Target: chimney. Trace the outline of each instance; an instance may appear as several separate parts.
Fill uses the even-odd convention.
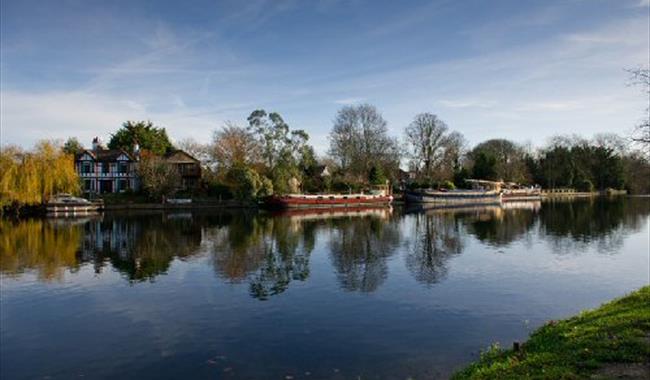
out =
[[[137,139],[134,140],[133,150],[133,154],[137,161],[138,159],[139,161],[140,153],[140,147]]]
[[[92,147],[93,151],[96,151],[101,149],[101,141],[98,137],[94,137],[92,141]]]

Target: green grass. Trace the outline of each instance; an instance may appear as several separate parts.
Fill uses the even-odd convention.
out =
[[[603,305],[597,309],[583,312],[579,315],[566,320],[549,322],[534,332],[526,343],[522,344],[519,351],[507,350],[494,346],[485,351],[477,362],[455,374],[452,379],[577,379],[590,378],[596,371],[609,363],[648,363],[650,359],[650,286],[646,286],[624,297]]]

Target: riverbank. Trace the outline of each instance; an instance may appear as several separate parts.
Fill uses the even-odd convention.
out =
[[[561,321],[551,321],[533,333],[527,342],[516,348],[504,350],[494,346],[482,354],[480,360],[454,375],[452,379],[519,379],[523,378],[556,379],[608,379],[612,378],[641,379],[650,378],[650,286],[646,286],[626,296],[605,304],[594,310],[586,311],[577,316]]]

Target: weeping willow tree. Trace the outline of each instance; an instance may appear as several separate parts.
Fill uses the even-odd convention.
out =
[[[57,143],[49,141],[40,141],[32,151],[24,152],[20,148],[11,146],[2,148],[0,152],[0,210],[9,207],[19,207],[27,205],[35,205],[45,202],[58,193],[66,193],[77,194],[80,189],[80,182],[74,168],[74,155],[66,154]]]

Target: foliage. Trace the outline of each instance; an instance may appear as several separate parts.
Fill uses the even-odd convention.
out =
[[[67,154],[73,155],[73,156],[79,153],[84,149],[82,144],[80,143],[76,137],[69,137],[64,144],[62,148],[63,152]]]
[[[226,176],[235,198],[242,201],[253,201],[259,198],[263,198],[273,194],[273,184],[267,177],[261,176],[253,169],[242,166],[235,166],[229,170]]]
[[[248,131],[261,146],[261,155],[264,159],[266,167],[264,171],[271,178],[274,191],[278,193],[286,193],[291,191],[290,183],[294,178],[300,182],[302,181],[305,167],[313,164],[314,156],[313,148],[308,145],[309,135],[303,130],[292,130],[279,114],[274,112],[268,113],[264,110],[255,110],[248,118],[249,126]]]
[[[152,199],[159,200],[164,197],[171,197],[177,192],[181,184],[181,175],[175,166],[158,156],[150,154],[143,154],[139,163],[137,171],[141,182],[142,188]]]
[[[109,149],[123,149],[130,152],[134,151],[134,145],[137,141],[141,149],[145,149],[159,155],[163,155],[173,147],[169,139],[165,128],[155,127],[151,121],[126,121],[118,131],[112,135],[108,145]]]
[[[497,165],[497,161],[496,157],[486,152],[480,151],[476,156],[474,160],[474,165],[472,171],[472,176],[476,179],[494,180],[498,180]]]
[[[592,192],[594,191],[594,187],[593,183],[589,180],[588,179],[584,179],[577,184],[576,189],[581,192]]]
[[[252,166],[256,164],[261,154],[261,146],[259,142],[248,129],[236,125],[232,123],[226,123],[226,125],[219,130],[213,133],[213,137],[212,144],[209,149],[211,156],[217,167],[226,171],[236,166]]]
[[[444,181],[440,184],[440,188],[450,190],[454,190],[456,187],[454,183],[450,181],[446,180],[448,181]]]
[[[647,342],[650,331],[650,286],[646,286],[627,296],[604,305],[597,309],[585,312],[575,317],[559,322],[551,321],[533,333],[527,342],[523,344],[519,351],[503,350],[496,346],[484,353],[478,362],[455,374],[454,379],[519,379],[523,378],[558,379],[591,378],[597,370],[609,364],[632,363],[643,363],[647,365],[650,354],[650,346]]]
[[[571,187],[578,188],[584,185],[586,179],[590,181],[596,189],[601,190],[608,188],[624,189],[626,179],[623,154],[615,149],[612,143],[607,146],[579,139],[574,140],[554,141],[552,145],[542,150],[537,164],[528,162],[528,167],[532,172],[532,176],[538,180],[544,187],[550,188]]]
[[[454,171],[453,184],[454,182],[455,187],[460,188],[466,188],[468,187],[466,181],[466,180],[470,178],[470,173],[468,169],[463,166],[457,166]]]
[[[0,208],[13,207],[19,207],[27,205],[37,205],[45,202],[58,193],[65,193],[78,194],[80,189],[80,181],[74,169],[74,160],[72,155],[64,153],[60,147],[49,141],[40,141],[32,152],[25,152],[15,147],[4,147],[0,153]]]
[[[370,170],[369,172],[368,179],[370,183],[370,184],[377,185],[384,185],[386,182],[386,178],[383,171],[381,166],[377,165],[373,165]]]
[[[506,181],[521,183],[530,183],[530,175],[526,165],[524,148],[514,142],[504,139],[491,139],[479,144],[469,153],[469,157],[477,159],[481,152],[486,156],[494,159],[493,170],[491,167],[487,172],[491,177],[475,177],[479,179],[500,179]],[[492,176],[492,170],[495,172]]]

